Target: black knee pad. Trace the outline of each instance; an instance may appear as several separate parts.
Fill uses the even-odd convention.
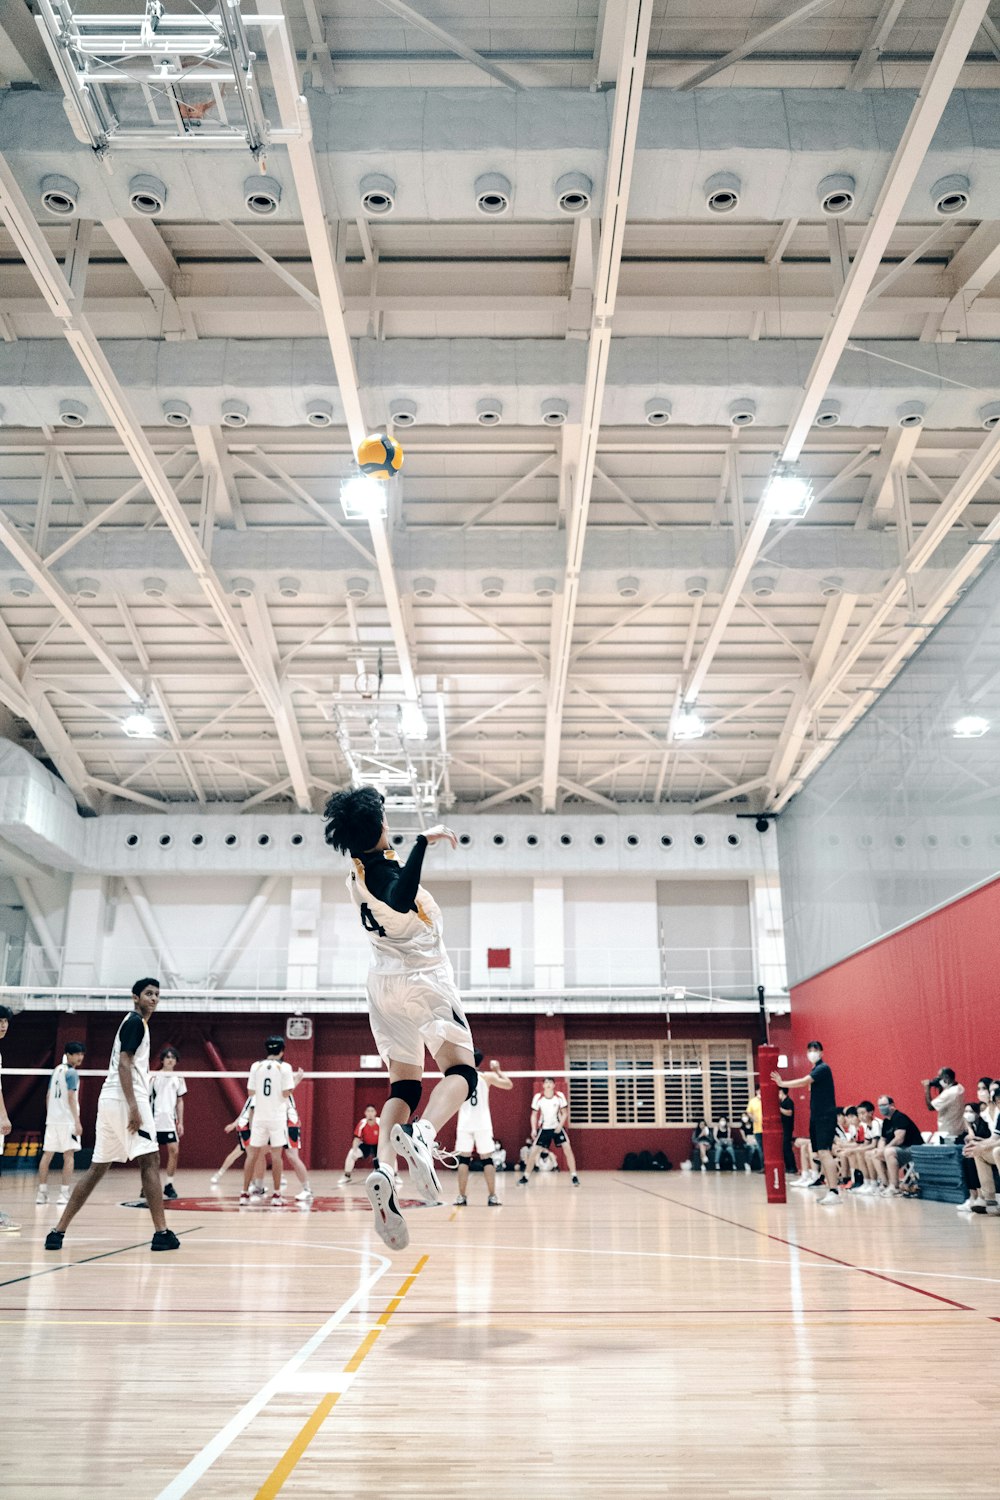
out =
[[[471,1155],[458,1155],[457,1159],[460,1165],[463,1165],[471,1169],[472,1161]]]
[[[422,1094],[422,1081],[413,1079],[405,1079],[392,1083],[388,1098],[399,1098],[405,1102],[412,1113],[418,1107]]]
[[[443,1077],[460,1076],[465,1080],[468,1092],[467,1097],[471,1097],[476,1091],[479,1081],[479,1075],[474,1067],[467,1065],[456,1065],[446,1069]]]

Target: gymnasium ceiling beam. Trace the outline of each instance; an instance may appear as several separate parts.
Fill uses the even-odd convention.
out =
[[[850,90],[863,89],[871,74],[878,65],[890,34],[907,0],[885,0],[845,86]]]
[[[456,37],[436,24],[402,0],[376,0],[376,3],[399,19],[430,36],[440,43],[449,51],[487,74],[500,84],[514,91],[521,91],[523,86],[517,80]]]
[[[617,72],[595,282],[579,438],[569,462],[564,452],[560,489],[566,498],[566,559],[561,592],[554,598],[542,781],[542,811],[555,811],[563,716],[594,471],[633,166],[653,0],[627,0]]]
[[[783,462],[796,462],[803,451],[820,406],[844,352],[852,330],[881,265],[891,235],[913,187],[918,172],[987,8],[988,0],[955,0],[935,56],[887,173],[874,210],[837,301],[830,325],[815,357],[794,416],[787,428],[778,455]],[[733,571],[684,694],[686,703],[695,703],[772,521],[761,501],[755,513],[734,564]]]
[[[356,452],[367,433],[352,345],[346,326],[343,294],[324,208],[307,101],[301,93],[296,60],[290,48],[287,21],[263,28],[282,127],[297,133],[287,140],[286,145],[315,276],[339,391],[352,448]],[[419,704],[419,692],[403,606],[395,572],[385,519],[373,513],[367,521],[406,700]]]
[[[749,37],[739,46],[681,82],[677,86],[679,92],[690,91],[762,48],[775,37],[785,31],[808,21],[814,15],[830,6],[833,0],[807,0],[786,16]]]

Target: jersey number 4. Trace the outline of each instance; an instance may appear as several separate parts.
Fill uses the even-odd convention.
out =
[[[360,908],[360,912],[362,924],[365,930],[372,933],[376,933],[381,937],[386,937],[386,930],[378,922],[367,903],[363,903]]]

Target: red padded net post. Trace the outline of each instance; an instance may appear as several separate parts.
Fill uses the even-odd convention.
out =
[[[771,1046],[760,1046],[757,1057],[763,1112],[763,1141],[764,1167],[767,1199],[768,1203],[783,1203],[787,1202],[784,1164],[783,1135],[779,1104],[779,1090],[770,1075],[778,1066],[778,1049]]]

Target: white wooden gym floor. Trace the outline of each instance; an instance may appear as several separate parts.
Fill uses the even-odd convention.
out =
[[[198,1497],[371,1497],[382,1500],[612,1496],[755,1497],[954,1497],[998,1493],[995,1447],[1000,1400],[1000,1219],[970,1219],[945,1205],[864,1199],[830,1210],[798,1191],[786,1207],[766,1207],[761,1178],[692,1174],[587,1174],[576,1191],[564,1175],[537,1177],[526,1190],[501,1177],[502,1209],[486,1209],[482,1177],[472,1177],[470,1207],[413,1210],[410,1249],[392,1257],[374,1235],[367,1212],[170,1211],[182,1250],[151,1255],[147,1214],[118,1205],[136,1192],[136,1172],[113,1172],[68,1232],[61,1254],[45,1253],[42,1241],[58,1210],[34,1207],[34,1176],[4,1175],[0,1204],[23,1223],[22,1233],[0,1235],[0,1305],[3,1424],[0,1483],[3,1496],[146,1500]],[[334,1172],[314,1178],[319,1194],[360,1200],[361,1185],[337,1190]],[[179,1191],[211,1199],[202,1174],[180,1174]],[[231,1173],[222,1199],[239,1190]]]

